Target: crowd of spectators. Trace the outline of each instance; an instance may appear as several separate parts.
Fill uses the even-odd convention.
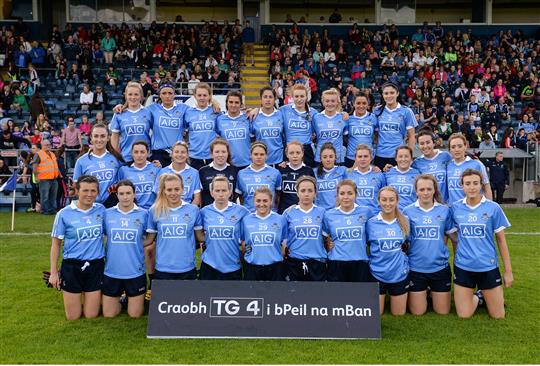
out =
[[[327,27],[321,33],[304,28],[295,23],[287,27],[273,27],[266,37],[269,48],[271,84],[278,95],[280,104],[291,103],[290,93],[292,85],[303,82],[309,90],[308,98],[313,106],[320,108],[320,93],[332,86],[342,93],[342,109],[351,112],[353,96],[361,91],[370,95],[372,107],[379,98],[379,87],[388,80],[399,86],[401,102],[413,108],[420,126],[428,126],[440,137],[438,142],[441,146],[453,132],[464,132],[472,148],[491,148],[498,147],[526,149],[527,141],[538,141],[540,137],[540,82],[540,40],[526,37],[522,32],[503,31],[488,37],[477,36],[471,31],[446,31],[439,21],[432,27],[426,23],[411,36],[401,36],[396,25],[384,26],[373,32],[354,23],[346,36],[334,36]]]

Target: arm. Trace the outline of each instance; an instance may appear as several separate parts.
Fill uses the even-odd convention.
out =
[[[484,193],[487,199],[488,198],[489,200],[493,200],[492,189],[491,191],[491,186],[488,182],[487,184],[483,184]]]
[[[509,252],[505,236],[504,230],[501,230],[495,234],[499,251],[504,265],[504,287],[508,287],[512,286],[514,280],[513,276],[512,269]]]
[[[65,144],[65,132],[63,129],[61,137],[60,146],[64,146]]]
[[[447,235],[450,240],[451,241],[454,254],[455,255],[457,247],[458,239],[457,231],[454,231],[454,232],[447,234]]]
[[[199,192],[198,192],[193,195],[192,205],[193,204],[200,207],[202,201],[201,197],[201,193]]]
[[[111,136],[111,143],[112,147],[117,151],[121,151],[119,149],[119,133],[117,132],[113,132]]]
[[[61,290],[60,285],[61,281],[59,276],[58,267],[58,260],[60,251],[61,243],[61,239],[53,237],[51,246],[50,255],[50,273],[49,282],[52,286],[58,290]]]
[[[408,138],[407,145],[414,151],[416,147],[416,141],[415,132],[414,128],[409,128],[407,131],[407,136]]]
[[[156,237],[156,233],[147,233],[146,237],[143,244],[144,247],[147,247],[153,244]]]

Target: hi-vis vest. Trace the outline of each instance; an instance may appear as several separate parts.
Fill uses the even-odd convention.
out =
[[[57,162],[56,157],[53,152],[45,153],[42,149],[37,152],[40,159],[39,165],[38,163],[35,173],[39,180],[50,180],[58,178],[60,175],[60,173]]]

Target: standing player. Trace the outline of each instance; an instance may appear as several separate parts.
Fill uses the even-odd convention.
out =
[[[126,102],[124,111],[120,114],[114,114],[109,127],[112,133],[111,139],[111,143],[114,149],[120,152],[125,162],[132,161],[131,152],[132,145],[136,141],[142,140],[150,144],[150,131],[152,128],[152,115],[148,109],[144,108],[141,104],[143,96],[142,86],[136,82],[129,82],[126,87],[125,92],[125,96]]]
[[[156,178],[160,169],[148,161],[149,147],[145,141],[137,141],[133,144],[131,154],[134,162],[130,165],[122,166],[118,173],[118,181],[126,179],[132,182],[135,188],[135,197],[138,207],[147,210],[155,202],[155,193],[153,189]]]
[[[254,212],[255,208],[253,204],[253,199],[255,191],[258,187],[264,186],[269,188],[273,192],[281,190],[281,175],[278,170],[271,167],[266,164],[267,152],[267,147],[263,143],[256,141],[251,146],[251,151],[250,149],[252,163],[246,168],[238,172],[238,179],[236,191],[240,196],[240,201],[250,212]]]
[[[361,144],[356,147],[356,149],[354,157],[355,161],[354,167],[348,170],[346,177],[354,182],[357,188],[356,203],[360,206],[365,206],[370,208],[373,213],[379,212],[379,207],[376,199],[378,191],[386,185],[386,180],[384,174],[375,170],[371,163],[373,159],[370,147],[365,144]]]
[[[448,202],[448,193],[446,173],[446,169],[448,162],[452,160],[450,153],[438,149],[434,149],[434,138],[433,133],[429,130],[421,130],[418,135],[418,145],[423,154],[423,155],[415,159],[412,165],[412,167],[418,170],[423,174],[430,174],[436,177],[441,195],[443,200],[442,202]]]
[[[214,199],[214,203],[204,207],[201,211],[201,215],[203,230],[203,234],[197,240],[205,243],[201,257],[200,280],[240,280],[242,277],[242,272],[240,258],[241,226],[242,218],[250,213],[246,208],[231,202],[229,200],[233,192],[232,184],[228,181],[227,177],[221,176],[215,176],[210,186],[210,190],[211,194]]]
[[[216,131],[221,137],[229,142],[231,149],[231,159],[234,166],[240,170],[246,167],[250,164],[250,154],[249,154],[251,142],[250,131],[250,124],[246,115],[241,112],[242,100],[242,94],[237,91],[229,91],[226,97],[226,102],[227,112],[218,116],[216,122]]]
[[[343,116],[340,112],[340,93],[335,89],[333,88],[322,92],[322,101],[324,108],[322,112],[313,116],[313,126],[316,137],[317,150],[315,156],[315,161],[320,163],[320,150],[325,143],[332,143],[336,149],[337,154],[336,159],[338,164],[343,164],[345,159],[346,151],[343,140],[344,131],[347,129],[348,122],[343,120]]]
[[[105,211],[104,206],[95,202],[99,192],[99,183],[96,177],[85,175],[79,177],[75,185],[76,192],[78,199],[58,212],[53,225],[50,258],[50,274],[49,283],[55,288],[63,291],[63,297],[65,313],[68,320],[75,320],[80,318],[83,313],[86,318],[93,318],[99,315],[101,299],[101,287],[104,267],[103,222]],[[62,263],[58,272],[58,261],[62,240],[64,244],[62,251]]]
[[[265,87],[260,90],[261,106],[259,113],[252,123],[251,133],[257,141],[265,143],[268,149],[268,156],[267,163],[274,167],[283,161],[284,135],[284,119],[281,111],[275,109],[276,92],[270,87]]]
[[[161,175],[169,173],[178,175],[182,177],[184,191],[182,196],[182,200],[188,203],[192,203],[197,206],[199,206],[201,202],[201,185],[198,171],[197,171],[192,167],[187,164],[188,156],[188,146],[184,141],[180,141],[173,144],[171,156],[172,158],[172,164],[161,169],[158,174],[154,186],[154,192],[158,192],[160,181],[159,179]]]
[[[448,140],[449,150],[452,156],[452,160],[447,165],[448,202],[451,206],[455,202],[464,198],[465,196],[461,183],[461,176],[466,169],[473,169],[479,171],[482,175],[482,187],[484,194],[488,199],[492,200],[492,193],[488,175],[485,166],[481,161],[472,159],[466,155],[467,145],[467,139],[460,133],[454,133]]]
[[[484,299],[489,315],[494,318],[505,318],[504,298],[502,285],[509,288],[513,283],[513,275],[509,252],[504,231],[510,224],[500,206],[482,195],[484,174],[472,169],[466,169],[462,175],[462,182],[465,198],[455,202],[451,208],[451,214],[458,230],[458,241],[454,263],[454,299],[458,316],[464,318],[470,318],[475,312],[481,297]],[[502,279],[498,265],[499,259],[493,238],[494,234],[504,267],[504,275]],[[479,291],[475,293],[477,287]]]
[[[414,151],[416,142],[415,137],[415,128],[417,124],[414,114],[410,108],[403,106],[398,102],[399,90],[397,86],[391,83],[386,83],[381,87],[383,99],[382,105],[377,107],[374,113],[378,121],[378,140],[375,161],[375,165],[382,169],[388,164],[396,166],[395,153],[396,148],[403,144],[405,139],[407,139],[407,145]]]
[[[409,205],[416,201],[416,193],[414,187],[415,178],[421,173],[419,171],[411,167],[413,160],[413,154],[411,148],[404,145],[397,148],[395,156],[397,162],[397,166],[391,168],[391,169],[384,173],[386,182],[387,185],[393,187],[398,192],[399,198],[399,209],[402,210]]]
[[[345,161],[345,166],[350,168],[354,165],[357,146],[361,144],[366,145],[372,150],[375,131],[377,128],[377,118],[372,113],[368,111],[369,105],[369,99],[367,95],[361,92],[354,97],[353,106],[354,104],[354,111],[348,121],[347,129],[345,133],[348,137],[347,147]]]
[[[238,170],[231,164],[230,151],[229,143],[225,140],[217,137],[210,145],[210,150],[212,159],[211,163],[200,168],[199,172],[199,176],[202,188],[201,197],[202,195],[202,207],[206,206],[212,203],[214,200],[211,194],[210,185],[213,180],[216,176],[222,176],[226,177],[233,187],[233,191],[229,200],[235,203],[237,196],[235,191],[236,187]]]
[[[184,116],[185,127],[187,130],[187,138],[190,148],[189,153],[190,161],[194,169],[198,170],[203,166],[209,164],[211,156],[208,147],[217,136],[216,131],[216,119],[218,115],[213,110],[210,105],[212,97],[210,86],[206,83],[201,82],[197,84],[194,90],[194,96],[196,100],[196,107],[188,109]]]
[[[278,213],[282,214],[287,208],[298,203],[298,197],[296,187],[296,183],[299,177],[304,176],[315,176],[312,168],[306,166],[303,162],[303,147],[301,143],[297,141],[291,141],[287,146],[285,152],[288,162],[284,168],[280,167],[278,169],[281,175],[281,191],[279,197]]]
[[[148,256],[151,262],[149,263],[150,269],[149,273],[153,273],[153,278],[160,280],[193,280],[197,279],[196,262],[196,250],[195,235],[201,236],[195,232],[202,230],[202,221],[200,215],[199,208],[182,200],[182,194],[184,190],[182,176],[175,174],[165,173],[159,177],[159,188],[155,204],[149,209],[147,228],[147,237],[144,243],[145,247],[148,246]],[[155,266],[151,263],[155,257]]]
[[[318,167],[314,170],[316,175],[317,185],[317,190],[316,205],[325,209],[330,209],[336,207],[336,195],[338,183],[346,177],[346,168],[343,166],[336,166],[336,148],[330,143],[325,143],[322,147],[320,152],[321,160]]]
[[[316,180],[312,177],[303,176],[298,179],[297,184],[297,189],[299,200],[299,204],[288,208],[283,215],[288,227],[287,242],[287,258],[286,262],[287,272],[290,281],[325,281],[327,274],[327,254],[324,245],[322,235],[322,221],[326,209],[313,205],[317,194],[317,185]]]
[[[128,306],[127,310],[130,317],[137,318],[143,315],[144,309],[144,295],[146,291],[146,285],[145,262],[143,244],[143,236],[145,235],[148,216],[147,210],[140,208],[134,203],[136,186],[130,180],[120,180],[117,186],[117,194],[119,202],[117,206],[107,209],[105,213],[104,228],[107,237],[106,246],[106,261],[102,286],[103,300],[103,316],[108,317],[116,317],[121,311],[120,297],[124,290],[128,298]]]
[[[371,280],[371,276],[369,268],[366,240],[366,224],[372,213],[371,208],[358,206],[355,202],[357,189],[356,184],[351,180],[346,179],[340,182],[337,187],[338,207],[325,212],[323,220],[323,234],[326,238],[328,253],[328,281],[351,282],[367,282]]]
[[[89,151],[78,158],[75,164],[73,176],[74,182],[77,182],[80,177],[86,175],[90,175],[96,177],[99,185],[99,194],[95,201],[102,204],[106,207],[113,207],[118,202],[116,196],[111,193],[117,180],[118,171],[123,162],[123,160],[119,153],[114,149],[110,143],[110,134],[106,125],[99,123],[92,126],[90,133],[90,140],[92,147]]]
[[[284,280],[283,255],[285,251],[285,246],[287,235],[287,223],[282,216],[272,211],[273,199],[273,192],[266,187],[260,187],[255,190],[254,198],[255,212],[245,216],[242,221],[242,248],[245,262],[244,279],[254,281],[279,281]]]
[[[387,186],[380,190],[378,194],[378,201],[381,212],[370,219],[367,224],[367,238],[370,249],[370,258],[369,263],[371,273],[379,283],[380,295],[380,313],[383,314],[386,294],[390,294],[390,307],[392,315],[404,315],[407,307],[407,295],[409,287],[408,273],[409,269],[407,256],[404,251],[406,248],[410,230],[408,221],[398,208],[399,195],[394,188]]]
[[[409,276],[410,284],[408,304],[411,313],[415,315],[423,315],[427,309],[427,292],[429,287],[433,303],[433,310],[439,314],[449,314],[451,305],[451,272],[449,264],[449,252],[447,247],[445,234],[450,237],[455,248],[456,236],[449,208],[441,203],[442,199],[436,178],[429,174],[421,174],[416,178],[415,187],[418,200],[404,209],[403,213],[409,218],[411,232],[408,256],[410,269]]]

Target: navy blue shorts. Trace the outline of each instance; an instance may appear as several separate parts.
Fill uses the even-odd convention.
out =
[[[133,278],[129,279],[121,279],[110,277],[106,275],[103,276],[102,292],[104,296],[116,297],[120,297],[124,290],[128,297],[133,297],[141,295],[146,292],[146,274]]]
[[[359,260],[355,261],[347,261],[329,260],[328,265],[327,280],[335,282],[373,282],[374,280],[371,274],[368,262]]]
[[[154,271],[153,279],[158,280],[196,280],[197,278],[197,271],[195,268],[191,270],[186,272],[180,273],[176,273],[164,272],[157,270]]]
[[[326,281],[327,273],[327,267],[326,262],[319,261],[314,259],[302,260],[289,257],[286,261],[287,274],[290,281]]]
[[[409,279],[408,277],[403,280],[399,282],[395,283],[388,283],[379,281],[379,291],[380,295],[384,295],[388,294],[392,296],[398,296],[403,294],[408,293],[410,285]]]
[[[441,270],[433,273],[426,273],[411,271],[409,273],[410,286],[409,291],[414,292],[418,292],[425,291],[429,287],[431,291],[436,292],[447,292],[451,291],[452,277],[451,271],[449,266]]]
[[[104,259],[88,260],[88,261],[73,259],[64,259],[60,268],[61,284],[61,289],[66,292],[73,293],[91,292],[101,290],[104,270]]]
[[[463,287],[470,288],[477,288],[481,290],[485,290],[494,288],[502,285],[502,280],[500,272],[498,267],[489,271],[483,272],[475,272],[469,271],[462,269],[457,266],[454,266],[454,283]]]
[[[244,269],[244,280],[255,281],[283,281],[284,277],[283,262],[278,262],[267,265],[258,265],[250,264],[246,262]]]
[[[206,262],[202,262],[199,271],[199,279],[202,280],[242,280],[242,273],[241,269],[228,273],[224,273],[205,263]]]

